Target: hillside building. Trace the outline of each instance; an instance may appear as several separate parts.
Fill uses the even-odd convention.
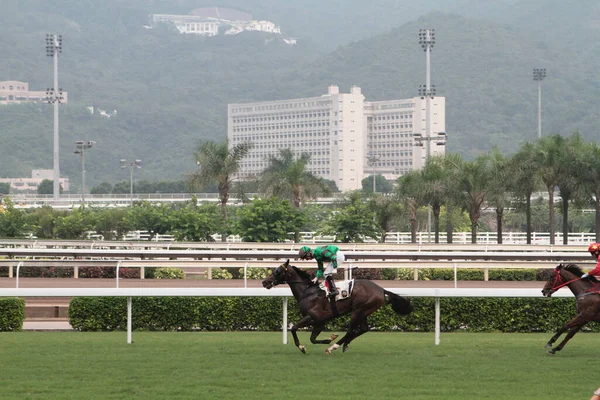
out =
[[[29,102],[45,102],[47,96],[46,91],[30,91],[28,83],[17,81],[0,81],[0,104],[17,104]],[[67,103],[68,96],[68,92],[62,92],[62,96],[61,103]]]
[[[252,20],[252,15],[244,12],[232,9],[215,7],[209,8],[200,8],[192,10],[189,15],[151,14],[149,18],[150,20],[150,27],[154,27],[159,23],[169,23],[175,26],[178,31],[183,34],[193,34],[205,36],[218,36],[220,28],[224,27],[224,35],[234,35],[246,31],[260,31],[277,34],[281,34],[280,27],[269,21]]]
[[[53,180],[53,169],[39,169],[37,170],[32,170],[30,178],[0,178],[0,183],[10,183],[10,187],[11,193],[18,192],[33,191],[37,191],[37,189],[43,180]],[[64,191],[68,192],[70,189],[70,183],[69,178],[60,178],[59,182]]]
[[[319,97],[237,104],[228,104],[228,138],[230,147],[246,141],[255,144],[242,164],[240,179],[251,177],[263,171],[268,165],[269,156],[278,156],[280,149],[290,148],[296,154],[307,153],[311,155],[308,171],[317,176],[334,181],[339,189],[344,191],[360,189],[362,179],[372,174],[381,175],[390,180],[396,179],[412,169],[422,167],[426,157],[426,146],[421,147],[415,146],[415,133],[426,137],[425,100],[418,97],[408,99],[368,102],[357,85],[352,87],[350,93],[340,93],[338,86],[330,86],[327,94]],[[431,102],[431,136],[435,137],[441,132],[445,132],[445,97],[435,97]],[[431,141],[431,155],[442,154],[446,151],[444,146],[437,146],[435,141]]]

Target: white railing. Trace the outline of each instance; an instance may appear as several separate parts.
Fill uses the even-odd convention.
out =
[[[235,297],[283,297],[283,309],[282,320],[283,344],[287,344],[288,314],[288,300],[292,295],[290,288],[276,288],[269,290],[260,288],[151,288],[144,288],[0,288],[0,297],[103,297],[108,296],[127,297],[127,343],[132,343],[132,297],[188,296]],[[435,325],[434,342],[436,346],[440,344],[441,316],[440,298],[447,297],[530,297],[537,298],[542,297],[540,289],[469,289],[447,288],[389,288],[388,290],[399,295],[407,297],[433,297],[435,301]],[[574,297],[569,290],[562,290],[553,294],[553,297]]]

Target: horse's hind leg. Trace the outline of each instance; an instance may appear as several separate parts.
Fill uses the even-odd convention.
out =
[[[312,344],[327,344],[332,343],[330,342],[334,340],[339,336],[336,334],[332,334],[329,339],[317,340],[318,335],[321,333],[324,328],[324,325],[317,325],[319,326],[314,326],[310,339]]]
[[[353,315],[350,322],[350,326],[348,330],[344,336],[336,343],[326,349],[324,353],[331,354],[335,350],[340,347],[341,344],[347,347],[347,343],[349,343],[359,334],[361,321],[360,318],[355,315]]]
[[[563,326],[559,329],[557,331],[551,338],[547,343],[545,346],[547,348],[551,348],[553,343],[568,329],[568,325],[564,324],[566,325]]]
[[[369,331],[369,327],[367,322],[367,318],[365,317],[361,323],[360,323],[357,331],[352,337],[348,338],[343,345],[343,352],[346,352],[351,341],[352,341],[363,334]]]

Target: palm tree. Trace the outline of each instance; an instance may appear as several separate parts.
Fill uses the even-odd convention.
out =
[[[468,213],[471,223],[471,243],[477,243],[477,230],[478,222],[481,216],[481,209],[483,204],[491,189],[491,182],[493,174],[492,162],[490,154],[484,154],[479,156],[474,161],[467,161],[457,165],[458,171],[458,183],[459,203]]]
[[[369,208],[375,212],[375,221],[380,231],[380,244],[385,242],[387,233],[391,231],[395,221],[402,213],[402,208],[396,193],[395,195],[377,195],[372,198],[369,204]]]
[[[577,172],[584,168],[584,161],[582,157],[583,151],[585,144],[580,134],[576,133],[567,139],[560,155],[561,159],[561,168],[557,186],[562,200],[562,222],[563,242],[564,246],[568,244],[568,234],[569,230],[568,219],[569,201],[575,201],[580,202],[583,196],[584,188],[581,180],[577,178]]]
[[[417,223],[417,211],[420,206],[426,205],[425,196],[425,192],[423,188],[423,181],[421,171],[412,170],[397,180],[398,185],[396,190],[398,195],[408,212],[409,216],[411,235],[411,243],[416,243],[417,241],[416,233]]]
[[[440,213],[442,205],[447,204],[451,204],[454,189],[453,185],[454,181],[454,172],[453,168],[447,168],[451,165],[450,161],[454,156],[447,155],[445,156],[436,156],[428,158],[426,163],[421,172],[425,200],[432,208],[434,219],[434,227],[435,243],[439,243],[440,221]]]
[[[594,205],[595,213],[595,241],[600,243],[600,147],[596,142],[592,142],[585,145],[582,153],[583,165],[576,174],[577,178],[582,184],[586,194],[590,197]]]
[[[509,160],[495,147],[491,153],[492,173],[489,192],[487,201],[489,205],[495,206],[496,210],[497,238],[497,243],[502,245],[503,241],[502,235],[503,233],[503,217],[505,208],[510,202],[510,196],[508,191],[511,177],[509,167]]]
[[[517,197],[525,199],[526,229],[527,244],[531,244],[532,240],[531,200],[533,194],[541,184],[538,172],[538,166],[535,159],[536,151],[536,146],[530,142],[526,142],[521,146],[519,150],[510,160],[510,164],[509,168],[512,183],[510,187],[512,191]]]
[[[224,142],[218,143],[211,141],[203,141],[199,144],[195,153],[196,162],[199,167],[197,171],[189,175],[188,179],[191,184],[203,187],[212,184],[217,184],[221,208],[221,214],[224,228],[227,220],[227,204],[233,180],[240,169],[241,160],[247,155],[252,146],[249,142],[241,143],[229,148],[229,144],[226,139]],[[226,235],[222,232],[222,241],[226,241]]]
[[[310,155],[305,153],[299,157],[295,157],[291,149],[281,149],[279,156],[272,156],[268,159],[270,164],[261,174],[261,186],[266,194],[277,196],[281,198],[289,198],[295,207],[299,208],[304,198],[316,198],[319,196],[327,196],[331,194],[331,189],[323,179],[314,175],[306,170],[310,159]]]
[[[566,145],[566,141],[561,135],[552,135],[538,139],[535,157],[536,163],[538,166],[538,174],[546,187],[548,195],[549,218],[550,244],[555,244],[555,222],[554,199],[554,191],[560,180],[563,168],[562,164],[562,157],[563,149]]]

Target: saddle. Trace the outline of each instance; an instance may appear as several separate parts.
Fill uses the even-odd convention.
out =
[[[335,302],[349,298],[352,292],[353,287],[354,283],[354,280],[347,280],[343,281],[336,281],[335,284],[338,290],[338,294],[335,298]],[[319,281],[319,288],[325,292],[328,297],[330,292],[326,285],[324,281]]]

